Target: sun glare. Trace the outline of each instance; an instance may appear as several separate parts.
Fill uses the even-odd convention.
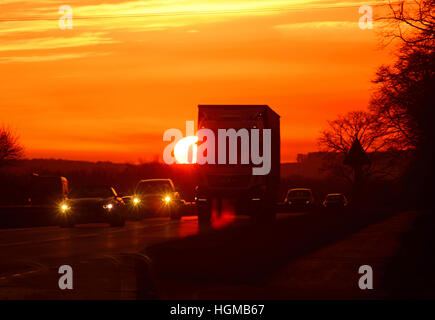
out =
[[[178,141],[174,148],[174,154],[176,162],[180,164],[192,164],[197,162],[197,148],[198,136],[189,136],[184,138],[183,138]]]

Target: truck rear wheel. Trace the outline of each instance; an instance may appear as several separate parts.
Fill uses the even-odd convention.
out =
[[[199,223],[204,224],[208,224],[211,222],[212,210],[211,206],[210,204],[206,204],[198,207],[198,219]]]
[[[181,218],[181,211],[179,207],[175,207],[177,208],[171,208],[169,212],[170,219],[173,220],[180,220]]]

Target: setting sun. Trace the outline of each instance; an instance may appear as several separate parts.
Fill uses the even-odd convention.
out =
[[[198,136],[189,136],[184,138],[183,138],[178,141],[174,148],[174,155],[177,163],[182,164],[192,164],[197,162],[197,149]]]

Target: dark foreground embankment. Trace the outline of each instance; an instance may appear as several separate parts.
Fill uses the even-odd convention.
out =
[[[435,257],[434,253],[435,247],[435,212],[430,210],[421,213],[415,221],[411,230],[403,235],[402,240],[402,246],[396,255],[390,262],[387,268],[386,285],[394,298],[403,299],[435,299]]]
[[[209,284],[217,283],[222,284],[261,284],[265,278],[291,259],[305,254],[325,245],[342,239],[366,226],[384,219],[392,215],[393,210],[365,210],[359,213],[350,212],[338,214],[327,213],[322,211],[289,219],[281,219],[272,224],[255,225],[251,224],[240,227],[229,227],[223,230],[209,232],[166,243],[161,244],[145,249],[144,253],[148,258],[149,263],[144,261],[143,269],[139,268],[138,280],[144,281],[139,286],[139,291],[144,293],[150,291],[148,287],[152,283],[157,287],[153,290],[161,298],[174,298],[189,299],[194,297],[194,292]],[[146,293],[141,298],[150,298]]]

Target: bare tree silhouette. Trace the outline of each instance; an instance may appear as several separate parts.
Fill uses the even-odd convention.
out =
[[[377,120],[376,116],[368,112],[362,111],[352,111],[344,115],[340,115],[336,120],[328,121],[329,128],[323,131],[319,139],[319,143],[323,151],[336,152],[346,154],[349,150],[355,140],[359,140],[364,150],[374,152],[388,148],[390,142],[387,138],[390,132],[388,128],[383,127]]]
[[[18,138],[10,129],[4,126],[0,128],[0,167],[7,165],[16,160],[20,159],[23,155],[23,146],[19,143]]]
[[[333,174],[344,178],[353,184],[355,177],[355,173],[351,168],[344,165],[343,161],[346,155],[349,151],[354,141],[358,140],[364,151],[368,152],[368,157],[372,160],[376,159],[378,161],[372,161],[364,169],[364,176],[383,176],[392,174],[390,169],[394,168],[393,163],[394,158],[387,155],[395,149],[395,139],[394,132],[388,127],[379,122],[376,115],[372,113],[363,111],[353,111],[344,115],[340,115],[336,120],[328,121],[329,127],[321,132],[318,142],[321,151],[325,151],[325,164],[323,168]],[[377,154],[382,151],[384,156],[381,162],[377,159]]]
[[[389,4],[391,14],[382,18],[393,31],[385,31],[385,38],[395,38],[401,40],[401,46],[395,63],[391,66],[381,66],[378,71],[374,80],[377,88],[371,99],[370,108],[378,117],[384,126],[395,132],[398,143],[405,147],[410,147],[420,149],[427,149],[427,146],[432,146],[435,137],[433,129],[435,124],[433,106],[435,91],[435,0],[415,0],[411,2],[402,1],[397,4]]]
[[[433,128],[434,124],[433,113],[433,109],[435,81],[435,52],[404,46],[396,63],[392,66],[381,66],[376,75],[374,82],[377,86],[377,90],[373,95],[370,104],[370,108],[376,115],[379,121],[395,135],[397,145],[404,148],[409,147],[417,147],[423,143],[432,142],[434,137]]]
[[[396,39],[405,44],[415,46],[433,49],[434,43],[435,15],[435,0],[415,0],[411,1],[389,1],[388,6],[387,14],[379,17],[375,20],[382,22],[383,27],[382,29],[385,40],[389,43]]]
[[[415,162],[410,169],[408,183],[414,189],[420,199],[418,202],[425,206],[435,206],[431,201],[430,191],[435,177],[435,171],[433,167],[435,156],[435,116],[434,108],[435,94],[435,0],[414,0],[413,2],[407,1],[402,1],[397,4],[389,4],[390,14],[378,19],[386,22],[384,33],[385,39],[399,39],[400,46],[395,63],[389,66],[381,66],[378,71],[374,80],[376,88],[370,103],[370,109],[377,117],[381,124],[395,134],[395,143],[403,148],[414,150]]]
[[[384,29],[384,39],[399,39],[401,46],[397,55],[397,61],[391,66],[381,66],[376,74],[374,82],[378,88],[371,98],[370,108],[377,116],[380,122],[395,135],[397,144],[404,148],[408,147],[417,148],[432,142],[434,137],[433,128],[434,123],[433,116],[433,107],[435,82],[434,78],[435,66],[435,0],[415,0],[411,1],[389,2],[389,14],[377,19],[385,22]]]

